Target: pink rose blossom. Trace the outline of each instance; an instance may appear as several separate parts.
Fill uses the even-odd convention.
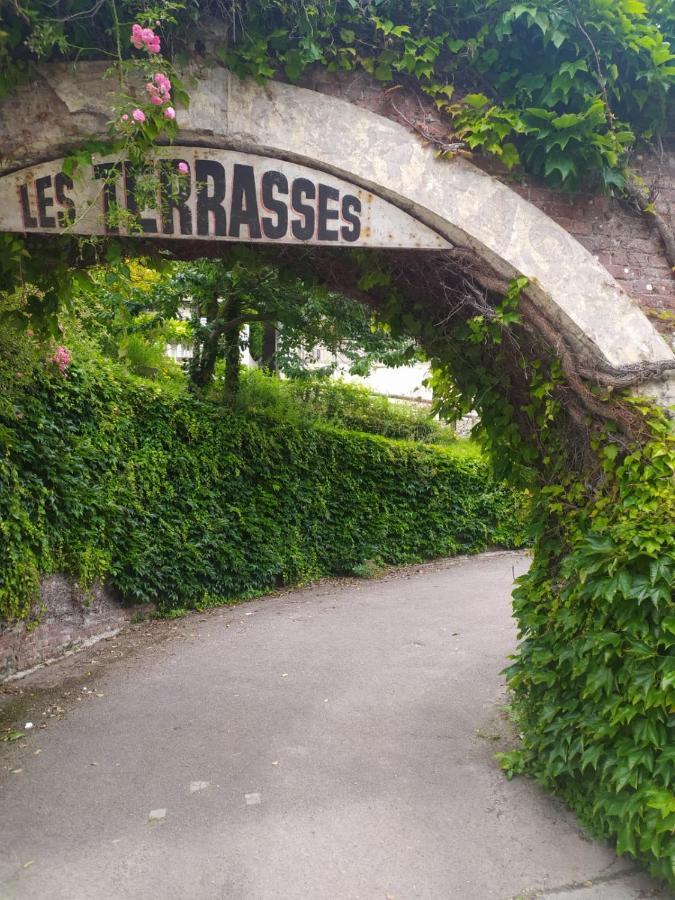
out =
[[[58,368],[61,374],[65,375],[67,369],[70,364],[72,358],[69,350],[64,346],[59,346],[54,354],[50,359]]]
[[[171,84],[168,78],[161,73],[157,73],[154,77],[154,82],[148,82],[145,86],[146,90],[150,96],[151,102],[155,105],[160,105],[170,102],[171,98],[170,92]]]
[[[135,122],[140,123],[146,122],[146,117],[144,113],[141,109],[137,108],[133,111],[132,116]]]
[[[126,123],[129,119],[128,113],[127,115],[126,113],[121,116],[121,120]]]
[[[133,46],[137,49],[143,49],[143,46],[150,53],[160,53],[160,39],[151,28],[142,28],[137,22],[132,26],[132,30],[130,39]]]
[[[143,40],[141,36],[142,32],[141,26],[139,24],[135,24],[132,26],[131,41],[132,45],[137,49],[142,49],[143,45]]]
[[[171,83],[167,76],[160,72],[155,74],[154,79],[155,83],[161,91],[168,93],[171,89]]]
[[[170,120],[175,120],[176,114],[174,108],[169,106],[165,108],[164,113],[164,117]],[[179,167],[183,164],[179,164]]]
[[[178,171],[182,174],[187,174],[189,171],[189,167],[186,163],[182,161],[178,163],[177,167]]]

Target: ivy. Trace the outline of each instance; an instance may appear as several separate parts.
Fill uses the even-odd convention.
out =
[[[162,39],[165,72],[171,58],[179,62],[202,52],[200,23],[211,17],[225,28],[228,37],[215,45],[215,58],[237,72],[263,81],[279,73],[296,82],[311,65],[320,64],[334,70],[363,69],[384,83],[409,83],[432,99],[470,149],[496,155],[509,167],[520,165],[555,185],[574,188],[589,178],[605,188],[622,189],[627,155],[639,137],[649,139],[665,133],[672,111],[672,87],[675,80],[675,59],[669,42],[674,34],[670,4],[637,0],[524,0],[456,1],[440,4],[430,0],[323,0],[255,0],[234,4],[228,12],[208,0],[189,5],[182,0],[162,0],[150,6],[131,0],[122,4],[119,14],[114,0],[92,6],[85,0],[70,0],[67,5],[38,0],[27,5],[4,5],[0,35],[0,95],[10,92],[38,60],[106,58],[118,66],[121,83],[120,108],[134,102],[126,87],[136,71],[149,77],[153,61],[135,57],[129,38],[133,21],[156,28]],[[170,124],[146,107],[147,120],[125,137],[147,148]],[[189,97],[171,69],[176,99],[185,104]]]
[[[40,574],[52,571],[70,572],[84,586],[105,578],[130,602],[157,602],[163,611],[222,603],[267,591],[280,584],[353,571],[367,562],[404,563],[461,552],[476,552],[493,545],[521,545],[523,495],[495,481],[485,460],[460,457],[449,447],[411,443],[353,431],[299,414],[296,418],[260,411],[224,412],[222,407],[132,377],[97,355],[88,360],[82,350],[63,376],[56,368],[37,365],[27,386],[15,385],[11,403],[0,408],[0,612],[5,617],[30,616]]]
[[[375,295],[393,328],[413,331],[433,358],[437,409],[447,415],[478,409],[481,435],[499,473],[533,493],[533,564],[513,596],[521,641],[508,673],[522,745],[502,759],[509,774],[527,773],[564,798],[589,826],[675,885],[674,582],[675,452],[664,412],[600,384],[584,384],[552,342],[534,339],[517,283],[503,301],[458,314],[443,333],[421,300],[407,306],[393,278],[370,260],[358,287]],[[167,606],[198,605],[268,587],[275,581],[360,566],[369,555],[400,561],[423,553],[484,546],[488,536],[476,528],[475,470],[372,437],[224,418],[192,399],[172,399],[84,367],[57,388],[41,380],[15,407],[3,399],[2,516],[6,609],[22,613],[39,574],[57,565],[88,579],[107,573],[128,596],[143,600],[160,595]],[[666,0],[450,0],[243,0],[237,4],[161,2],[148,6],[129,0],[117,19],[114,4],[36,2],[4,4],[0,32],[0,94],[11,92],[39,60],[108,58],[124,74],[133,54],[127,40],[133,21],[158,22],[168,64],[197,56],[211,64],[201,23],[211,15],[225,27],[209,38],[217,62],[262,81],[278,74],[296,82],[315,64],[336,71],[363,70],[388,88],[408,84],[438,108],[459,145],[539,175],[554,186],[572,189],[589,184],[610,191],[629,190],[628,157],[637,142],[665,135],[673,116],[675,14]],[[61,239],[58,258],[43,253],[36,261],[15,238],[2,238],[2,286],[21,278],[23,307],[10,291],[3,300],[10,324],[69,298],[70,278]],[[139,161],[158,136],[158,121],[129,133]],[[464,498],[447,522],[448,483]]]

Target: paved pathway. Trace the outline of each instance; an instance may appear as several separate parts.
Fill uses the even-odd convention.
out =
[[[33,728],[25,741],[0,747],[0,896],[5,900],[340,900],[479,900],[539,897],[573,900],[630,900],[666,895],[627,861],[585,836],[569,813],[527,779],[506,782],[492,756],[511,744],[500,671],[516,640],[508,606],[512,574],[524,571],[527,559],[521,554],[494,554],[397,573],[381,581],[323,585],[183,620],[171,640],[127,653],[120,663],[100,666],[61,706],[52,704],[47,729]],[[91,649],[79,663],[89,665]]]

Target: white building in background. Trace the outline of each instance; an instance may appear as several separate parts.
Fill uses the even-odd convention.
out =
[[[333,377],[341,379],[349,383],[362,385],[376,393],[395,399],[431,404],[433,392],[423,384],[430,374],[429,363],[416,363],[410,366],[390,367],[383,364],[373,364],[368,376],[350,375],[350,361],[339,354],[332,354],[321,346],[312,350],[308,355],[308,362],[318,368],[334,366]]]
[[[377,394],[382,395],[394,401],[417,403],[430,406],[432,402],[432,392],[424,383],[430,374],[430,364],[419,362],[411,366],[391,367],[380,364],[373,365],[368,376],[350,375],[350,360],[319,346],[306,353],[305,360],[311,368],[322,368],[333,367],[332,377],[350,383],[364,386]],[[187,362],[193,355],[192,347],[180,344],[169,344],[166,349],[167,355],[179,364]],[[463,436],[468,435],[478,420],[477,414],[473,412],[458,421],[455,425],[456,434]],[[245,325],[242,330],[242,336],[246,343],[246,348],[240,352],[242,365],[257,368],[258,364],[250,354],[248,346],[249,326]]]

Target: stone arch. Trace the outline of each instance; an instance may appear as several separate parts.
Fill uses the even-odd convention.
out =
[[[508,187],[462,158],[442,162],[403,126],[347,102],[306,89],[274,81],[261,85],[251,80],[242,81],[226,70],[215,68],[201,73],[191,91],[191,108],[181,113],[180,145],[230,149],[277,158],[329,173],[368,191],[404,211],[458,249],[474,255],[506,281],[519,275],[529,278],[528,297],[565,336],[584,366],[616,370],[645,363],[657,370],[673,362],[673,353],[648,320],[600,263],[558,224]],[[105,80],[105,67],[95,62],[78,66],[54,65],[42,69],[39,83],[22,88],[0,106],[0,175],[52,158],[80,145],[88,136],[105,134],[112,86]],[[666,403],[675,400],[675,380],[644,382],[639,389]]]

